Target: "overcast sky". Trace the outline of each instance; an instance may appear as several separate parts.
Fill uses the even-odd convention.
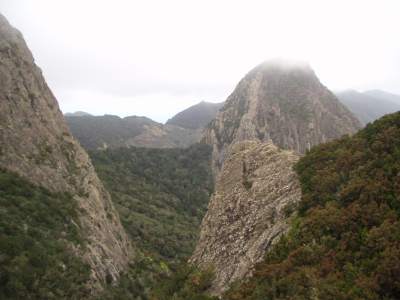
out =
[[[0,10],[23,34],[26,40],[64,112],[82,110],[95,114],[144,115],[163,122],[177,112],[202,100],[214,102],[224,101],[238,82],[251,68],[269,58],[282,57],[305,60],[309,62],[323,83],[332,90],[352,88],[362,90],[377,88],[400,94],[400,1],[376,0],[295,1],[175,0],[108,0],[0,0]]]

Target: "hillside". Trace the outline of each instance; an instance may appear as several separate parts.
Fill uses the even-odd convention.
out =
[[[80,115],[76,116],[66,115],[66,120],[71,131],[74,137],[78,139],[82,146],[88,150],[94,150],[111,148],[128,147],[170,148],[180,147],[184,148],[199,141],[200,137],[201,131],[172,125],[163,125],[145,117],[133,116],[122,118],[113,115],[95,116]]]
[[[296,168],[301,183],[302,195],[298,217],[293,220],[289,233],[277,243],[267,255],[264,262],[259,264],[252,278],[229,291],[223,299],[392,299],[398,299],[400,295],[398,276],[400,269],[400,183],[400,112],[384,117],[367,126],[353,137],[347,137],[315,147],[300,160]]]
[[[338,98],[356,117],[364,124],[374,121],[382,116],[387,114],[396,112],[400,110],[400,103],[393,102],[384,98],[372,96],[372,93],[362,93],[352,90],[336,93],[336,95]]]
[[[212,103],[203,101],[199,103],[188,108],[177,114],[166,122],[166,124],[179,126],[184,128],[195,129],[202,129],[207,126],[209,122],[213,120],[217,114],[219,110],[223,105],[223,103]]]
[[[197,144],[185,149],[164,149],[132,148],[109,149],[104,151],[91,151],[90,156],[101,179],[110,193],[113,201],[121,217],[122,223],[137,247],[144,252],[167,261],[180,261],[191,254],[198,236],[200,222],[205,213],[210,195],[213,189],[213,182],[210,169],[211,155],[210,146]]]
[[[65,296],[73,291],[69,290],[70,281],[66,278],[66,285],[61,285],[50,291],[46,290],[49,278],[63,275],[52,273],[61,268],[75,268],[69,264],[59,266],[59,258],[40,261],[42,253],[37,253],[34,261],[30,263],[28,254],[20,256],[22,250],[32,246],[32,251],[45,248],[50,254],[54,252],[71,256],[71,263],[76,264],[76,260],[81,260],[89,266],[89,281],[82,279],[79,283],[82,288],[88,288],[93,295],[102,289],[105,283],[116,281],[127,266],[131,253],[130,243],[120,222],[119,217],[108,194],[96,174],[87,154],[73,138],[65,122],[56,100],[44,79],[20,33],[10,25],[4,17],[0,16],[0,169],[18,175],[22,180],[15,179],[20,190],[10,180],[11,188],[3,185],[1,189],[9,201],[14,198],[18,209],[7,204],[1,210],[10,217],[15,216],[26,221],[11,223],[20,228],[13,228],[17,234],[21,234],[21,228],[28,231],[29,238],[22,237],[16,236],[15,253],[17,260],[14,271],[20,274],[25,271],[26,280],[10,282],[11,278],[6,278],[0,275],[1,284],[17,284],[21,292],[28,289],[37,295],[46,291]],[[81,246],[76,246],[65,238],[76,229],[84,242]],[[41,266],[41,276],[46,276],[43,282],[40,277],[33,278],[37,265]],[[72,209],[80,221],[71,226],[74,216]],[[63,249],[47,249],[46,246],[63,247],[69,245]],[[55,229],[49,228],[47,232],[43,228],[46,222]],[[11,245],[1,244],[1,253]],[[43,198],[43,208],[38,202],[38,198]],[[46,233],[53,240],[46,241]],[[64,200],[67,208],[60,206]],[[60,237],[60,229],[65,225]],[[39,214],[43,220],[36,219]],[[35,229],[36,223],[38,227],[35,235]],[[59,215],[47,215],[54,213]],[[66,216],[67,212],[71,219]],[[49,294],[48,298],[54,297]],[[64,195],[69,194],[70,198]]]
[[[79,257],[70,254],[74,251],[71,247],[85,247],[85,240],[79,229],[81,224],[77,212],[77,203],[69,194],[53,193],[41,187],[36,186],[14,173],[0,169],[0,249],[1,253],[0,268],[1,272],[0,281],[0,299],[47,299],[51,296],[58,299],[87,298],[90,294],[90,289],[81,282],[88,282],[90,277],[90,266]]]
[[[400,105],[400,95],[398,95],[384,91],[380,90],[368,90],[370,91],[365,91],[364,93],[375,98],[379,99],[396,103]]]

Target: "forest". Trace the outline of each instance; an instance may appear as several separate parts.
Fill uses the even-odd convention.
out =
[[[91,293],[86,284],[90,274],[90,268],[75,255],[72,248],[79,249],[85,247],[84,239],[79,235],[79,220],[77,216],[77,203],[70,195],[52,193],[41,187],[37,187],[14,173],[0,169],[0,299],[84,299]]]
[[[193,251],[197,240],[201,221],[206,211],[209,198],[213,191],[213,180],[210,167],[211,161],[211,147],[203,144],[196,144],[188,148],[159,149],[153,148],[121,148],[89,152],[97,173],[110,193],[115,206],[119,213],[123,226],[131,238],[135,247],[136,257],[117,287],[110,287],[100,298],[119,299],[149,299],[151,294],[154,299],[170,299],[168,295],[173,290],[177,289],[174,284],[181,281],[179,288],[184,298],[190,293],[196,294],[208,284],[211,275],[207,277],[208,272],[202,272],[185,264]],[[196,285],[185,283],[184,278],[195,278]]]
[[[400,112],[383,117],[371,124],[352,137],[346,136],[338,140],[314,147],[298,163],[295,168],[301,182],[302,198],[297,216],[293,218],[290,231],[267,253],[263,262],[257,265],[254,276],[245,282],[235,284],[222,298],[231,300],[251,299],[400,299],[400,287],[398,279],[400,274]]]

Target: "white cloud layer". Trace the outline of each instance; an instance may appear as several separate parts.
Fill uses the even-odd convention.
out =
[[[400,0],[326,1],[317,0],[289,1],[168,0],[127,1],[121,0],[0,0],[0,10],[12,24],[21,30],[59,101],[63,111],[83,110],[93,113],[111,113],[121,115],[145,115],[162,122],[179,110],[202,100],[218,102],[225,100],[241,77],[258,63],[273,57],[285,57],[309,61],[323,83],[333,90],[349,88],[361,89],[379,88],[400,94],[400,41],[398,37],[400,25]]]

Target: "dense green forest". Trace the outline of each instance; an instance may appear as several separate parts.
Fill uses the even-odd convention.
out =
[[[207,289],[211,274],[199,271],[185,263],[193,251],[197,240],[201,221],[206,211],[209,198],[213,190],[213,181],[210,168],[211,148],[203,144],[197,144],[185,149],[123,148],[89,152],[98,174],[108,190],[119,213],[123,225],[133,241],[136,249],[136,258],[122,277],[118,286],[110,287],[101,295],[99,299],[172,299],[172,293],[176,299],[188,299],[188,294],[198,297],[199,292]]]
[[[88,290],[85,285],[89,278],[90,270],[76,255],[72,255],[71,246],[78,247],[84,247],[84,242],[79,234],[79,221],[77,217],[77,203],[68,194],[54,194],[41,187],[37,187],[13,173],[0,169],[0,299],[85,299],[88,295]]]
[[[198,144],[185,149],[123,148],[89,152],[98,174],[110,193],[113,201],[120,215],[123,225],[137,247],[147,254],[169,261],[178,261],[191,255],[197,240],[200,223],[206,211],[209,198],[213,188],[213,182],[210,169],[211,148],[203,144]]]
[[[363,129],[353,137],[344,137],[335,141],[315,147],[300,160],[296,167],[300,180],[303,194],[298,215],[293,221],[290,232],[278,242],[266,256],[265,261],[257,266],[254,276],[246,282],[236,284],[223,298],[231,300],[246,299],[400,299],[400,112],[384,117]]]

